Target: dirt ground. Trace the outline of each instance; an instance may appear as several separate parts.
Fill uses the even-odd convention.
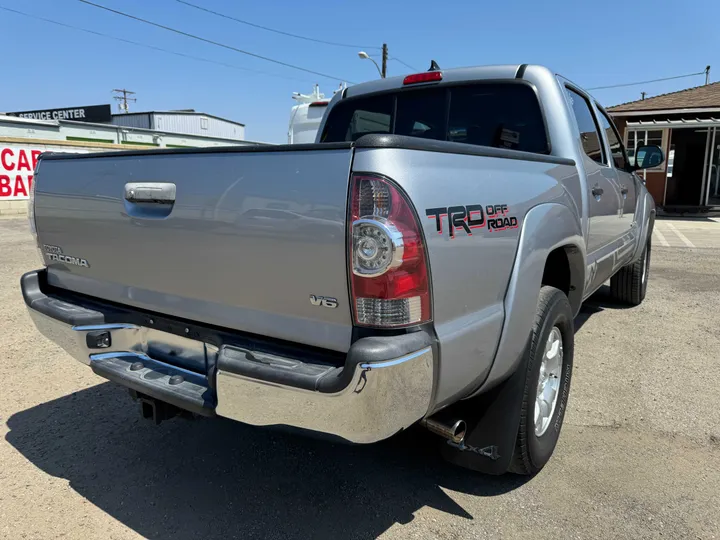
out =
[[[171,420],[157,427],[141,419],[137,407],[124,390],[102,380],[37,333],[26,312],[19,289],[19,275],[40,265],[24,219],[1,219],[0,224],[0,488],[0,538],[204,539],[255,538],[550,538],[720,538],[720,222],[659,222],[665,243],[655,236],[649,291],[644,305],[626,310],[610,302],[603,290],[590,301],[576,320],[576,359],[569,410],[555,456],[536,478],[482,476],[444,464],[423,444],[424,434],[411,432],[381,444],[365,447],[342,446],[254,428],[223,420]]]

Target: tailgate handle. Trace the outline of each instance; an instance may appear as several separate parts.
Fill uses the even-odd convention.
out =
[[[125,183],[124,197],[128,202],[137,203],[174,204],[176,196],[176,184],[167,182],[143,182],[139,183]]]

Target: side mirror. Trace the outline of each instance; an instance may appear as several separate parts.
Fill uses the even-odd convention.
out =
[[[641,145],[637,147],[635,154],[635,170],[644,169],[656,167],[663,163],[664,159],[664,155],[662,150],[659,146],[653,145]]]

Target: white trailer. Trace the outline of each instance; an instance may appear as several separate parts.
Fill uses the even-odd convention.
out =
[[[314,143],[320,124],[331,98],[326,98],[324,94],[319,91],[319,86],[315,84],[312,93],[307,95],[298,93],[294,93],[292,97],[299,103],[292,107],[288,133],[288,144]],[[333,94],[344,89],[346,85],[342,84]]]

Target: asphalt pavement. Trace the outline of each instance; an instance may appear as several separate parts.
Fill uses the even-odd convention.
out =
[[[720,538],[720,223],[715,221],[659,220],[655,235],[648,295],[641,307],[625,308],[610,301],[604,288],[588,302],[576,321],[575,365],[568,413],[554,457],[542,472],[532,479],[514,476],[488,477],[447,465],[437,458],[424,432],[414,431],[377,445],[350,447],[254,428],[221,419],[190,421],[177,419],[155,426],[144,420],[124,390],[101,379],[37,333],[26,312],[19,289],[19,275],[40,265],[24,219],[0,219],[0,524],[1,538],[159,539],[308,538],[589,538]]]

